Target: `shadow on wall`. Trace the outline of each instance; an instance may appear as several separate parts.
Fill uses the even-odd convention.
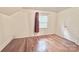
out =
[[[78,37],[77,39],[76,35],[74,35],[74,33],[70,31],[67,27],[64,27],[64,37],[74,42],[79,45],[78,40],[77,42]]]

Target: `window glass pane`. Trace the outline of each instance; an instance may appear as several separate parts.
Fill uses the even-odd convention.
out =
[[[40,16],[39,19],[39,27],[42,28],[47,28],[48,18],[47,16]]]
[[[46,16],[40,16],[39,18],[39,22],[48,22],[48,17]]]
[[[40,28],[47,28],[47,23],[40,23]]]

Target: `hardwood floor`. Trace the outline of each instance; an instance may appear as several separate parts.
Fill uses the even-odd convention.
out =
[[[78,45],[73,42],[59,36],[55,34],[51,34],[49,35],[45,35],[39,36],[29,37],[21,38],[17,38],[11,41],[2,51],[3,52],[75,52],[79,51],[79,45]]]

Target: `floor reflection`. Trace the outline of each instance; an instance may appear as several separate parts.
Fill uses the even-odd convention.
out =
[[[37,50],[35,51],[42,52],[48,51],[47,50],[47,44],[45,40],[46,39],[41,39],[40,41],[39,39],[37,46]]]

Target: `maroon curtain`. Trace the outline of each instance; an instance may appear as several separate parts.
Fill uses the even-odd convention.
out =
[[[34,32],[37,33],[39,32],[39,13],[37,11],[35,14],[35,21]]]

